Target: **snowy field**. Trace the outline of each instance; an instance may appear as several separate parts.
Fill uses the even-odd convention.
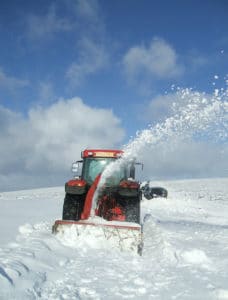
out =
[[[228,299],[228,178],[218,179],[189,180],[162,182],[153,182],[152,186],[161,185],[169,190],[168,199],[142,200],[142,215],[144,230],[144,248],[142,256],[111,249],[105,244],[99,245],[85,239],[80,245],[71,245],[70,240],[68,245],[50,232],[55,219],[61,218],[64,188],[52,188],[0,193],[0,244],[0,299],[112,299]]]

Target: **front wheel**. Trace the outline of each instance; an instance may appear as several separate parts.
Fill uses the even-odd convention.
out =
[[[77,221],[81,219],[81,214],[83,210],[84,207],[85,197],[84,195],[74,195],[66,193],[63,206],[63,210],[62,219],[65,220],[72,220]]]
[[[132,197],[123,197],[119,198],[118,204],[124,209],[127,223],[128,222],[132,222],[140,224],[140,207],[141,193],[138,193],[136,196]]]
[[[138,197],[133,197],[135,198],[130,198],[126,201],[128,202],[126,208],[126,221],[128,222],[132,222],[140,224],[140,198]]]

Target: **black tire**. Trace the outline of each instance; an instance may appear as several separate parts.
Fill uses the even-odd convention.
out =
[[[72,220],[76,221],[80,220],[84,205],[85,200],[85,196],[83,195],[74,195],[66,193],[63,206],[63,210],[62,219],[65,220]]]
[[[165,188],[161,187],[146,187],[148,188],[144,189],[143,193],[144,197],[148,200],[150,200],[154,198],[161,197],[167,198],[168,194],[168,192]]]
[[[133,197],[124,197],[121,202],[124,203],[124,204],[126,219],[127,222],[132,222],[140,224],[140,200],[141,198],[139,193],[137,196]]]
[[[140,202],[139,198],[134,198],[128,206],[126,212],[126,221],[130,222],[134,222],[140,224]]]
[[[152,197],[152,198],[161,197],[167,198],[168,194],[168,192],[165,188],[161,187],[152,187],[150,191],[150,193]]]
[[[150,189],[149,184],[146,184],[143,189],[142,191],[144,196],[147,200],[151,200],[153,197],[153,195],[151,193],[151,187]]]

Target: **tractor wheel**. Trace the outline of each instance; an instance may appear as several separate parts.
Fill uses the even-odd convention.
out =
[[[126,221],[128,222],[132,222],[140,224],[140,196],[136,196],[138,197],[129,197],[125,200],[126,202],[125,211],[126,217]]]
[[[65,220],[72,220],[76,221],[80,220],[82,211],[84,206],[85,199],[84,195],[74,195],[66,193],[63,206],[63,210],[62,219]]]

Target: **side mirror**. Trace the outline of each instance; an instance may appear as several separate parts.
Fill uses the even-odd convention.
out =
[[[141,165],[141,169],[143,170],[144,168],[144,164],[139,162],[135,162],[135,165]]]
[[[135,179],[135,167],[133,163],[130,167],[130,175],[129,173],[130,177],[130,178]]]
[[[141,165],[143,171],[143,164],[138,162],[136,162],[132,160],[131,165],[130,163],[130,168],[129,172],[130,178],[135,179],[135,170],[136,172],[135,167],[137,165]]]
[[[84,161],[77,161],[73,163],[72,164],[72,172],[76,174],[76,176],[79,176],[79,172],[81,175],[82,166],[82,162]]]

